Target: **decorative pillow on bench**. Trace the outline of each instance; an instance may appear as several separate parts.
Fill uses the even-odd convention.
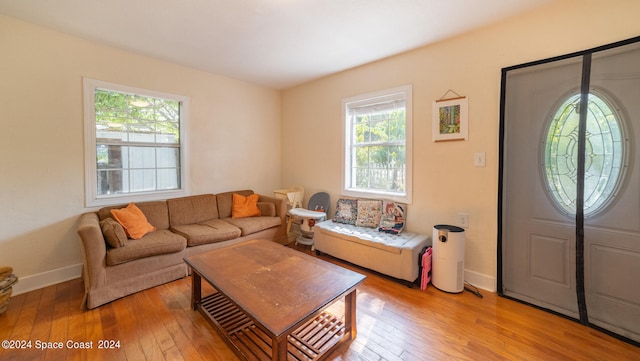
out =
[[[341,198],[337,201],[335,214],[333,222],[353,225],[362,227],[377,228],[378,231],[396,235],[401,233],[404,229],[406,216],[406,204],[389,201],[362,199],[353,199]]]
[[[374,228],[378,227],[382,214],[382,200],[371,200],[357,199],[357,218],[355,224],[356,226]]]
[[[390,201],[385,201],[383,208],[384,211],[382,215],[378,229],[380,232],[384,232],[394,234],[400,234],[404,228],[406,215],[406,204],[403,204]]]
[[[333,221],[339,223],[355,225],[357,217],[357,199],[346,199],[342,198],[337,201],[336,210]]]

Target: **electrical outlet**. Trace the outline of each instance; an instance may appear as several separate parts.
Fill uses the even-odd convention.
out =
[[[467,228],[469,225],[469,215],[466,213],[458,213],[457,216],[457,222],[459,226],[463,228]]]

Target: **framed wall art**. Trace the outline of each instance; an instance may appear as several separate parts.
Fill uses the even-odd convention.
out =
[[[433,114],[432,137],[433,141],[464,140],[468,139],[468,98],[463,96],[446,99],[440,99],[433,102]]]

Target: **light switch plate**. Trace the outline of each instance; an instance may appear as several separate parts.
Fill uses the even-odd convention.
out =
[[[478,152],[474,153],[474,165],[478,167],[485,167],[486,165],[486,153],[484,152]]]
[[[469,217],[468,213],[458,213],[457,216],[457,222],[459,226],[463,228],[467,228],[469,225]]]

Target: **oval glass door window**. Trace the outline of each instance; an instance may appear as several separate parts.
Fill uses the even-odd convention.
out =
[[[585,150],[584,217],[595,215],[609,204],[613,198],[622,179],[625,156],[624,136],[621,121],[610,102],[600,95],[590,93],[588,104]],[[548,189],[557,206],[564,212],[570,215],[576,214],[577,183],[577,171],[579,110],[580,94],[575,94],[567,99],[557,110],[549,126],[544,147],[544,174]]]

